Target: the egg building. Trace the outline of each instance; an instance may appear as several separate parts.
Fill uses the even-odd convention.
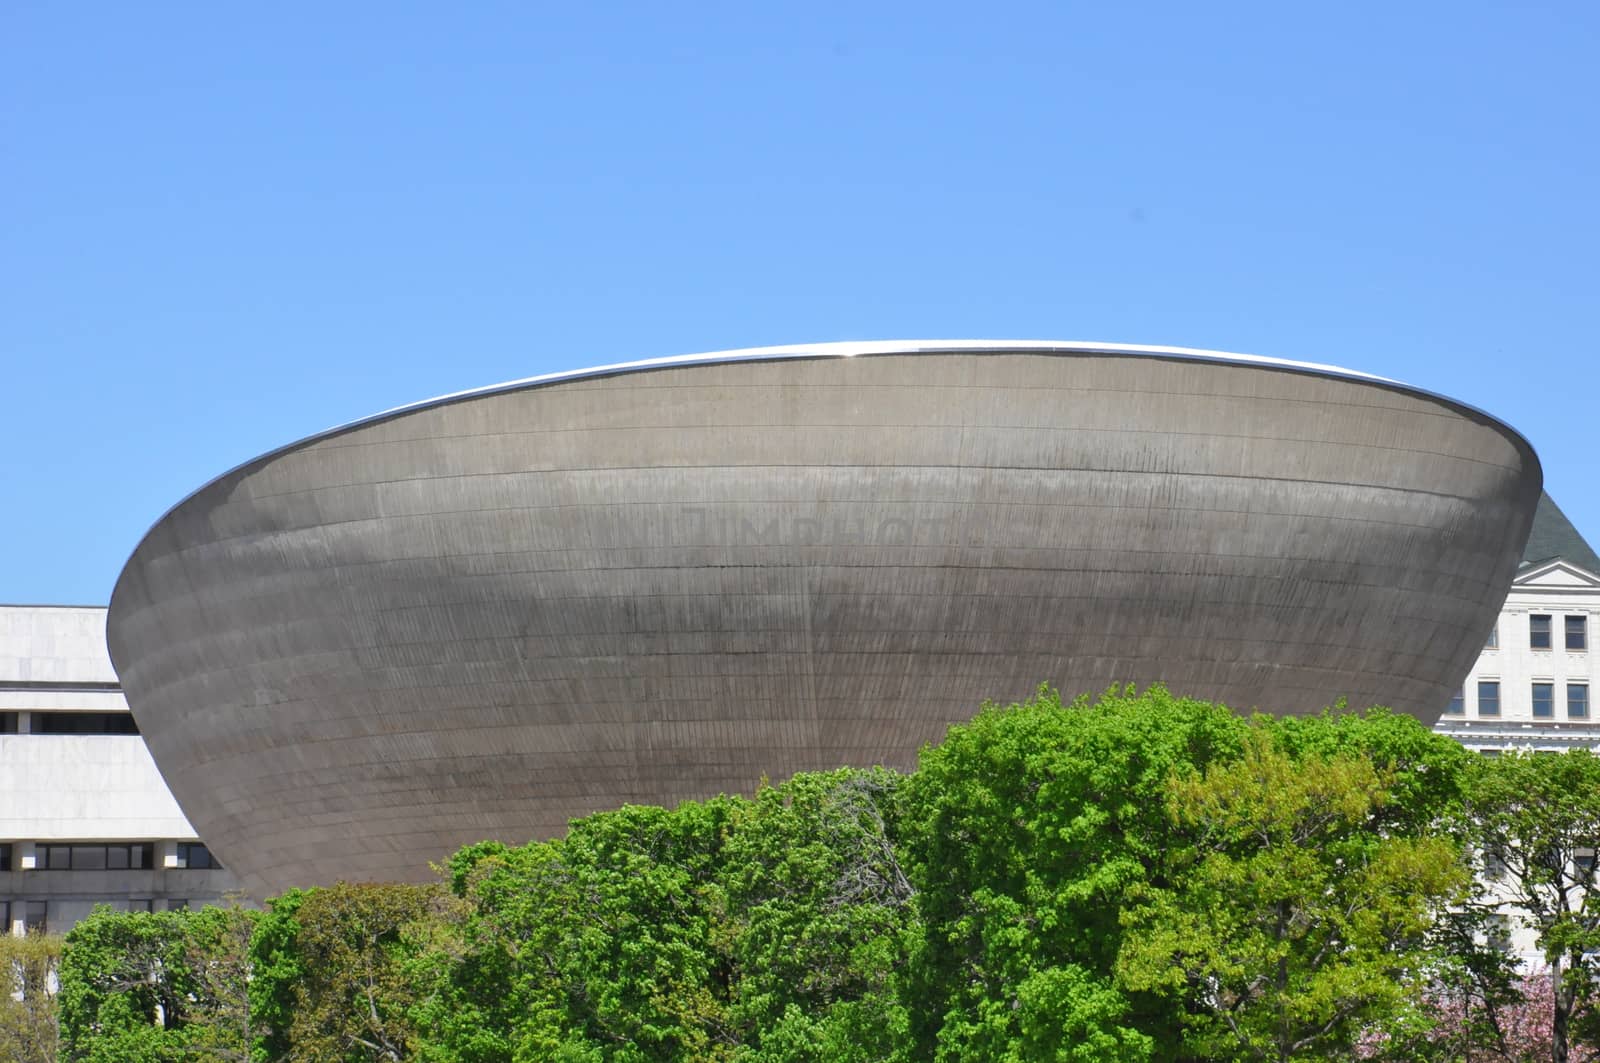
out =
[[[561,832],[570,818],[629,802],[671,803],[838,765],[912,765],[918,749],[988,700],[1020,699],[1045,680],[1071,693],[1159,681],[1182,693],[1280,713],[1314,712],[1339,697],[1436,719],[1478,655],[1518,563],[1542,483],[1529,443],[1494,417],[1424,390],[1331,367],[1181,349],[1071,343],[905,342],[774,348],[653,361],[534,378],[395,409],[286,446],[220,476],[171,509],[137,546],[112,595],[107,637],[128,700],[162,773],[197,832],[255,894],[343,879],[416,879],[453,847],[487,837],[516,842]]]

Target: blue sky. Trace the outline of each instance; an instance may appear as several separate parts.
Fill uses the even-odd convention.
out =
[[[1600,283],[1600,4],[621,4],[49,5],[18,1],[0,27],[0,601],[103,603],[135,541],[169,505],[225,468],[299,436],[403,402],[539,372],[738,346],[892,337],[1077,339],[1206,347],[1344,365],[1447,393],[1511,421],[1540,449],[1550,490],[1589,539],[1600,542],[1600,473],[1596,472],[1600,363],[1593,324]]]

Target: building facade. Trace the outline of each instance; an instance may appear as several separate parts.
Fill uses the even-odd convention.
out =
[[[33,930],[63,933],[101,903],[123,910],[159,910],[215,901],[237,888],[235,878],[211,856],[175,802],[134,723],[105,649],[105,608],[0,605],[0,928],[15,934]]]
[[[1600,558],[1547,494],[1540,501],[1527,549],[1486,645],[1434,728],[1473,749],[1491,754],[1510,749],[1557,750],[1600,745],[1600,646]]]
[[[1577,748],[1600,750],[1600,712],[1594,700],[1600,689],[1600,581],[1600,558],[1547,494],[1540,499],[1524,557],[1484,648],[1434,729],[1487,756],[1512,751],[1557,752]],[[1484,882],[1491,896],[1501,897],[1494,938],[1532,971],[1545,965],[1534,934],[1520,910],[1504,898],[1504,886],[1491,869]]]

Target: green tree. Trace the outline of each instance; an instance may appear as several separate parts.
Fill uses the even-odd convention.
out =
[[[825,1058],[842,1062],[888,1057],[905,1032],[905,1012],[897,999],[892,978],[904,965],[914,927],[914,892],[896,849],[893,820],[895,793],[901,777],[884,769],[803,774],[780,786],[763,786],[751,802],[739,804],[723,853],[715,922],[733,973],[728,1011],[745,1059],[766,1062]]]
[[[1496,886],[1498,895],[1516,907],[1535,933],[1553,980],[1551,1060],[1567,1063],[1581,1019],[1592,1012],[1600,976],[1600,890],[1597,886],[1595,853],[1600,852],[1600,759],[1585,749],[1561,753],[1511,753],[1483,759],[1471,776],[1469,805],[1474,843],[1491,865],[1501,869]]]
[[[1118,970],[1127,987],[1169,996],[1182,1003],[1185,1045],[1197,1058],[1285,1061],[1351,1054],[1364,1033],[1419,1024],[1423,982],[1416,976],[1431,962],[1426,943],[1435,912],[1462,893],[1469,878],[1456,843],[1443,834],[1387,834],[1380,826],[1395,789],[1396,772],[1361,755],[1292,757],[1274,746],[1271,724],[1258,722],[1241,760],[1177,773],[1169,784],[1166,804],[1179,854],[1168,885],[1145,884],[1131,891]]]
[[[194,987],[187,961],[186,912],[126,913],[100,906],[66,935],[60,974],[60,1012],[63,1045],[69,1058],[86,1063],[155,1063],[180,1057],[186,1009]]]
[[[1465,795],[1471,771],[1481,758],[1452,739],[1439,735],[1409,716],[1378,706],[1359,713],[1348,711],[1342,703],[1319,715],[1258,720],[1272,731],[1274,745],[1296,759],[1352,757],[1364,758],[1389,772],[1385,803],[1371,811],[1371,827],[1377,833],[1406,835],[1441,834],[1466,841]]]
[[[725,796],[672,808],[630,807],[573,822],[566,838],[517,847],[486,841],[452,856],[444,886],[346,885],[285,893],[263,914],[214,909],[152,915],[97,913],[70,938],[62,970],[62,1032],[74,1059],[122,1063],[187,1059],[264,1063],[417,1059],[421,1063],[601,1063],[985,1060],[1180,1060],[1350,1052],[1364,1026],[1363,1053],[1440,1058],[1420,1016],[1407,1028],[1413,986],[1448,969],[1440,945],[1424,946],[1433,901],[1458,879],[1465,752],[1407,718],[1380,712],[1257,722],[1156,688],[1064,703],[1048,689],[1023,706],[989,707],[925,753],[910,777],[882,770],[805,773],[746,798]],[[1471,939],[1470,923],[1439,921],[1461,942]]]
[[[246,993],[250,975],[248,947],[257,913],[232,906],[152,913],[127,913],[98,908],[67,935],[60,972],[60,994],[63,1040],[69,1059],[113,1063],[197,1059],[225,1063],[249,1063],[257,1040]]]
[[[561,1056],[615,1060],[713,1059],[729,1057],[739,1041],[727,1015],[732,968],[718,936],[720,854],[737,799],[723,798],[670,810],[635,805],[575,822],[565,839],[513,849],[492,845],[470,847],[451,860],[451,884],[475,909],[464,934],[469,951],[463,963],[480,989],[497,982],[494,997],[509,1004],[500,1014],[510,1058],[533,1060]]]
[[[183,1039],[185,1056],[217,1063],[248,1063],[255,1058],[260,1033],[249,998],[252,969],[250,945],[259,913],[234,904],[204,907],[187,912],[184,921],[184,963],[189,973],[190,996],[186,1003]]]
[[[411,1059],[417,1035],[416,1012],[434,987],[424,973],[430,970],[437,923],[456,917],[445,891],[437,885],[341,884],[326,888],[292,892],[273,901],[251,940],[253,967],[250,989],[252,1022],[263,1029],[262,1048],[269,1059],[317,1061],[397,1061]]]
[[[1159,687],[1137,694],[1118,691],[1065,704],[1048,688],[1027,704],[986,708],[968,724],[952,727],[942,745],[923,751],[918,771],[903,782],[899,825],[903,853],[922,925],[902,983],[912,1057],[922,1059],[1134,1060],[1166,1057],[1180,1039],[1180,1013],[1158,994],[1127,992],[1113,972],[1123,933],[1119,913],[1131,888],[1168,881],[1170,827],[1166,812],[1167,786],[1176,768],[1238,758],[1249,726],[1225,708],[1174,697]]]
[[[60,937],[37,934],[13,937],[0,928],[0,1059],[17,1063],[55,1063],[58,1054],[59,1032],[56,997],[51,983],[58,973],[63,944]]]
[[[445,991],[431,1003],[424,1058],[489,1060],[559,1058],[609,1060],[739,1059],[753,1061],[882,1059],[893,1049],[905,1023],[890,981],[904,959],[912,893],[890,835],[896,774],[880,771],[803,774],[779,786],[761,786],[754,799],[725,797],[666,809],[631,807],[576,822],[565,840],[513,848],[488,843],[461,850],[450,862],[451,889],[471,905]]]

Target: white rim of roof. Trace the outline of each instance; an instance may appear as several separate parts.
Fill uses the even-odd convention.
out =
[[[1436,392],[1382,376],[1332,365],[1241,353],[1172,346],[1079,341],[1008,340],[870,340],[781,345],[675,355],[548,373],[446,394],[394,407],[316,432],[252,457],[211,478],[164,511],[148,528],[124,564],[123,573],[146,538],[172,514],[217,483],[245,469],[321,440],[409,413],[466,400],[561,383],[672,367],[750,362],[843,358],[862,356],[986,352],[995,354],[1029,353],[1125,356],[1251,366],[1367,383],[1433,400],[1483,420],[1505,432],[1518,447],[1524,449],[1542,478],[1542,462],[1524,435],[1505,421],[1477,407]]]
[[[811,344],[781,345],[675,355],[544,374],[451,393],[403,405],[339,425],[297,442],[304,442],[393,415],[461,399],[539,385],[671,366],[774,360],[847,357],[894,354],[936,354],[974,351],[1106,354],[1120,354],[1259,365],[1362,380],[1416,390],[1403,382],[1336,366],[1255,355],[1179,347],[1073,341],[963,340],[905,340],[901,341],[833,341]]]

